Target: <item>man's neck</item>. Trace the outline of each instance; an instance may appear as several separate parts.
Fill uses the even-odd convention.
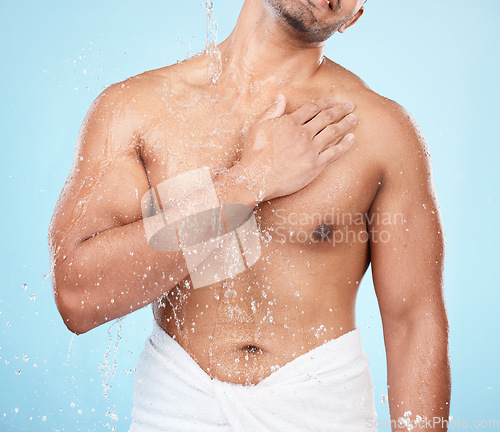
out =
[[[261,0],[246,0],[242,9],[236,25],[229,37],[219,45],[222,61],[222,78],[237,79],[241,87],[252,85],[281,83],[282,84],[290,84],[308,81],[314,77],[323,62],[324,43],[314,44],[302,42],[283,27],[266,7]]]

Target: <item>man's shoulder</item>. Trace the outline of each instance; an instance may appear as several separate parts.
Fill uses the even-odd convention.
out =
[[[127,134],[137,136],[156,119],[160,118],[165,119],[174,108],[176,97],[185,90],[186,86],[183,69],[177,64],[143,72],[111,85],[106,88],[95,98],[88,111],[84,124],[94,121],[99,123],[114,133]]]
[[[359,122],[359,131],[357,135],[368,145],[373,160],[377,162],[383,179],[387,179],[394,172],[403,173],[411,169],[417,169],[422,163],[430,165],[430,154],[426,140],[421,130],[411,114],[405,108],[395,101],[382,96],[374,92],[367,94],[358,114]],[[409,177],[405,177],[402,181]]]
[[[358,117],[360,120],[360,125],[365,124],[370,131],[370,134],[377,134],[386,140],[392,136],[406,132],[416,126],[414,120],[407,110],[395,101],[384,96],[370,88],[368,84],[356,74],[343,67],[338,64],[328,60],[328,67],[330,74],[332,95],[346,100],[350,100],[355,103]]]
[[[380,150],[388,154],[394,154],[408,150],[408,146],[413,146],[415,142],[423,140],[423,136],[418,125],[411,114],[401,105],[397,102],[381,95],[373,91],[367,91],[358,99],[359,109],[358,117],[360,120],[360,133],[369,134],[371,142]]]
[[[418,125],[411,114],[399,103],[380,94],[370,88],[360,77],[337,64],[330,62],[329,66],[335,79],[333,93],[338,95],[343,100],[351,100],[356,106],[355,112],[358,118],[358,124],[355,129],[356,139],[373,161],[378,163],[382,172],[392,171],[402,164],[407,165],[417,161],[423,157],[429,158],[429,151],[425,139]]]
[[[170,90],[183,84],[183,82],[178,64],[168,66],[146,71],[136,75],[127,78],[119,82],[113,84],[104,89],[96,99],[98,101],[102,99],[116,104],[127,105],[133,110],[135,106],[141,109],[145,107],[158,104],[165,100],[171,94]]]

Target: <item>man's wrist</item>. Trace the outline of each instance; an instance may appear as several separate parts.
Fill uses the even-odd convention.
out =
[[[237,164],[217,178],[215,185],[217,192],[222,204],[237,204],[249,206],[253,209],[255,207],[263,201],[258,195],[262,195],[256,190],[255,185],[252,188],[252,181],[248,176],[248,172],[241,166]],[[257,186],[262,187],[262,185]]]

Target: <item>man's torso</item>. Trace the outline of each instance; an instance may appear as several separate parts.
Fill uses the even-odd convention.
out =
[[[328,61],[316,82],[304,85],[258,89],[241,93],[221,80],[214,85],[203,79],[203,62],[196,58],[169,68],[151,72],[145,98],[152,103],[145,113],[141,131],[141,153],[151,186],[188,171],[207,166],[213,175],[231,167],[239,157],[246,131],[281,90],[287,98],[287,114],[308,101],[325,97],[354,102],[359,122],[355,129],[356,143],[347,153],[324,170],[317,179],[297,193],[260,204],[254,211],[261,233],[261,258],[249,270],[213,286],[194,289],[188,278],[154,304],[154,314],[157,321],[196,361],[211,377],[234,383],[256,383],[296,357],[355,328],[355,302],[360,282],[369,264],[369,246],[366,217],[380,184],[381,170],[377,161],[377,149],[364,120],[371,116],[373,93],[348,72]]]

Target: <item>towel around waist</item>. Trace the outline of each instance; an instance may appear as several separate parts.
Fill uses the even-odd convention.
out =
[[[277,431],[303,432],[308,431],[356,432],[367,431],[374,432],[376,428],[368,427],[376,418],[371,377],[368,367],[369,361],[362,348],[360,329],[356,329],[329,341],[295,358],[275,371],[255,385],[234,384],[211,378],[181,346],[155,322],[152,334],[146,344],[137,367],[135,382],[132,432],[181,431]]]

